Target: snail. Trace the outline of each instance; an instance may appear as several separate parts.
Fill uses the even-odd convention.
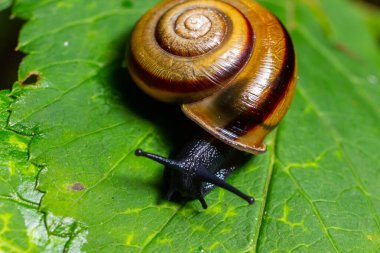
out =
[[[137,23],[132,33],[128,63],[130,75],[139,88],[152,97],[164,102],[179,103],[185,115],[196,123],[207,132],[187,143],[174,158],[170,159],[138,149],[135,153],[165,165],[167,171],[169,187],[167,198],[171,199],[172,195],[177,192],[184,196],[199,200],[203,208],[208,208],[204,196],[216,186],[226,189],[252,204],[255,200],[229,184],[225,180],[237,167],[232,158],[239,153],[261,154],[267,150],[263,141],[266,135],[276,127],[285,114],[292,100],[296,83],[297,70],[294,48],[288,33],[280,21],[262,6],[250,0],[171,0],[162,2],[146,13]]]

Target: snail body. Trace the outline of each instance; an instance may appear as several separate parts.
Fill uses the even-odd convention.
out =
[[[183,186],[190,182],[197,186],[199,190],[193,190],[189,187],[183,187],[173,182],[169,185],[177,185],[173,189],[197,198],[202,202],[202,206],[206,207],[203,197],[209,190],[210,184],[217,185],[232,191],[252,204],[252,199],[223,181],[233,167],[226,168],[221,161],[228,157],[229,150],[235,149],[258,155],[266,151],[263,141],[266,135],[276,127],[287,111],[294,93],[297,73],[294,49],[289,35],[278,19],[258,4],[249,0],[173,0],[163,2],[152,9],[140,19],[132,34],[129,68],[132,77],[138,86],[149,95],[161,101],[180,103],[186,116],[191,119],[219,141],[213,141],[207,137],[190,143],[175,160],[185,160],[193,154],[193,161],[181,166],[185,168],[192,172],[182,178],[181,169],[175,168],[173,172]],[[194,155],[194,149],[211,151],[207,157]],[[140,151],[135,154],[147,156],[158,161],[158,156]],[[175,167],[161,157],[159,161],[169,167]],[[193,164],[197,164],[197,170],[206,170],[211,173],[195,172]],[[216,165],[202,165],[202,162]],[[210,154],[218,153],[217,158]],[[218,173],[224,170],[228,173]]]
[[[238,165],[244,158],[244,153],[236,149],[234,149],[208,134],[201,134],[195,136],[186,143],[172,159],[168,159],[157,155],[145,152],[139,149],[134,153],[138,156],[144,156],[156,161],[166,166],[165,175],[165,180],[168,185],[168,189],[166,197],[169,201],[172,198],[173,194],[177,192],[183,196],[198,199],[205,210],[207,206],[204,196],[212,190],[216,185],[230,191],[244,199],[249,203],[253,203],[254,199],[228,184],[224,181],[233,171],[237,169]]]

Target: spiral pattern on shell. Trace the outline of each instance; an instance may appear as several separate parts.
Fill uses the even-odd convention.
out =
[[[164,14],[160,20],[156,29],[156,39],[159,45],[166,51],[175,55],[189,57],[199,56],[204,54],[219,46],[223,41],[227,33],[228,19],[224,14],[214,9],[198,7],[184,10],[180,4]],[[166,25],[172,21],[174,25]]]
[[[132,41],[133,66],[141,79],[140,86],[149,94],[161,100],[172,102],[185,102],[194,101],[208,96],[225,85],[227,80],[236,75],[244,66],[252,51],[253,45],[253,35],[251,26],[242,13],[233,6],[221,1],[211,1],[199,0],[197,1],[168,1],[159,8],[155,8],[143,17],[135,29],[133,37],[138,38],[136,42]],[[140,43],[144,43],[145,47],[139,47]]]
[[[161,101],[183,103],[182,108],[185,114],[211,134],[228,144],[238,149],[253,153],[265,152],[264,138],[282,119],[291,103],[295,88],[297,71],[293,45],[287,32],[278,19],[258,4],[250,0],[169,0],[159,4],[142,17],[134,29],[131,41],[131,53],[128,66],[133,79],[144,92]]]

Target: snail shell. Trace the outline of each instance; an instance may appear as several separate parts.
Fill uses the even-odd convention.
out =
[[[221,1],[211,0],[175,0],[162,2],[143,16],[134,29],[131,42],[131,54],[129,62],[129,69],[132,77],[141,89],[151,96],[161,101],[181,103],[183,112],[191,119],[217,138],[237,149],[256,154],[266,151],[263,139],[279,122],[285,114],[291,102],[294,93],[297,73],[295,53],[290,37],[278,19],[258,4],[249,0],[225,0]]]

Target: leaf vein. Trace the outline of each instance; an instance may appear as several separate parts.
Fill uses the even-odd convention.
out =
[[[273,173],[276,158],[275,155],[277,146],[276,143],[279,129],[276,129],[274,135],[273,144],[273,148],[268,166],[266,180],[262,202],[262,204],[258,219],[258,223],[255,237],[253,241],[253,245],[251,246],[254,252],[257,252],[259,242],[259,238],[263,231],[263,226],[264,216],[267,206],[267,200],[270,188],[272,183]]]
[[[326,58],[326,62],[328,62],[338,71],[345,77],[350,81],[345,84],[350,85],[353,92],[354,92],[366,102],[375,113],[373,115],[378,118],[380,118],[380,107],[375,104],[372,99],[367,92],[363,89],[358,90],[357,87],[359,87],[363,84],[358,80],[358,78],[353,75],[349,72],[345,70],[344,66],[342,65],[338,59],[328,52],[327,52],[326,48],[321,45],[311,36],[309,32],[304,29],[305,28],[300,27],[299,30],[300,34],[304,37],[306,41],[309,41],[310,45],[314,47],[316,51],[320,53],[320,55]]]
[[[324,221],[319,211],[313,202],[313,201],[311,198],[301,186],[298,181],[293,175],[290,170],[289,173],[286,173],[297,187],[302,196],[305,198],[310,205],[314,214],[316,215],[316,217],[320,223],[324,234],[327,238],[332,246],[336,252],[340,252],[338,249],[336,242],[334,240],[330,234]]]
[[[107,178],[130,154],[148,138],[148,136],[154,132],[154,128],[150,128],[147,132],[141,139],[136,142],[132,149],[127,152],[117,161],[115,163],[93,186],[86,188],[84,192],[78,198],[74,200],[70,207],[66,210],[71,210],[88,192],[96,187]]]
[[[67,25],[62,26],[48,32],[42,33],[26,41],[25,41],[17,47],[17,49],[21,49],[32,43],[40,38],[46,37],[48,35],[53,35],[57,33],[61,32],[67,29],[71,29],[78,26],[94,23],[107,18],[115,16],[123,16],[129,14],[138,14],[143,12],[145,10],[112,10],[114,11],[110,11],[99,14],[100,15],[91,16],[87,18],[75,21],[68,23],[65,24]]]
[[[148,241],[148,242],[144,244],[139,252],[144,252],[144,251],[154,240],[169,224],[175,217],[178,213],[184,206],[184,205],[180,206],[176,209],[176,210],[169,218],[160,228]]]
[[[323,115],[321,111],[315,103],[306,95],[306,91],[301,87],[299,87],[298,91],[304,99],[308,101],[313,110],[315,111],[317,116],[321,119],[321,121],[324,125],[327,131],[331,133],[332,136],[335,140],[338,145],[342,150],[344,154],[344,159],[348,164],[351,173],[355,180],[357,184],[360,188],[363,194],[366,199],[371,211],[371,215],[375,222],[380,232],[380,222],[378,214],[374,211],[374,207],[372,201],[366,192],[368,192],[359,175],[355,166],[353,165],[351,160],[350,160],[341,140],[342,139],[338,132],[333,125],[329,123]],[[363,193],[362,189],[366,190]]]

